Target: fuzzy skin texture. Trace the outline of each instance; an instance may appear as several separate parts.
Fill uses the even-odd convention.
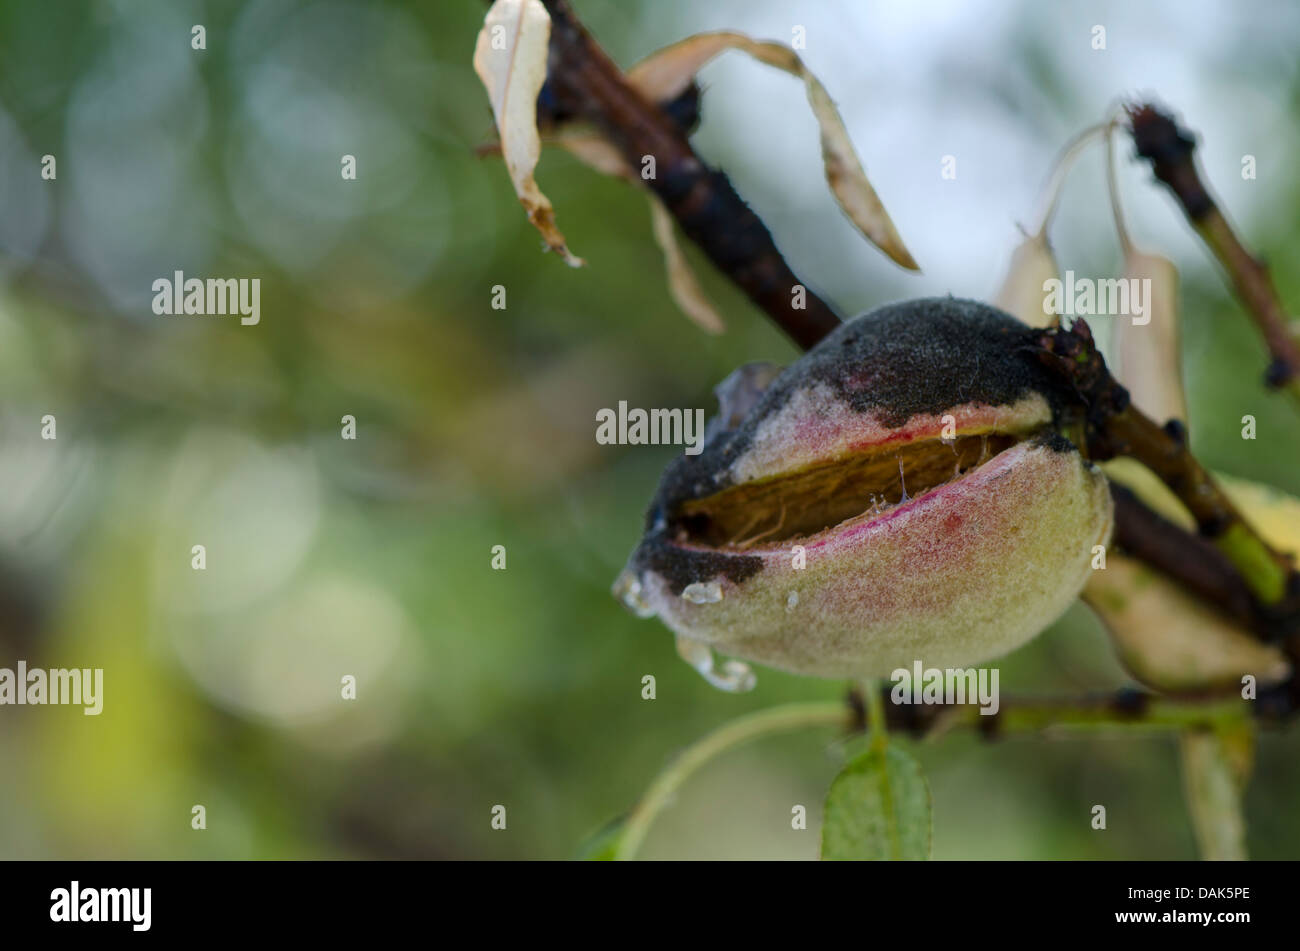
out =
[[[1092,546],[1108,542],[1113,509],[1105,477],[1050,427],[1056,411],[1050,387],[1033,360],[1015,351],[1025,326],[985,304],[934,298],[889,306],[847,323],[778,377],[736,428],[716,434],[698,457],[681,457],[669,467],[647,517],[647,533],[628,563],[644,602],[675,634],[778,669],[829,678],[887,676],[897,668],[970,666],[1004,654],[1036,635],[1070,606],[1090,574]],[[964,475],[876,516],[861,515],[812,535],[740,551],[717,549],[682,540],[673,516],[683,501],[844,456],[939,435],[944,413],[953,414],[958,434],[1039,432]],[[722,599],[700,604],[681,595],[694,582],[718,583]],[[794,545],[804,546],[806,567],[794,568]]]
[[[1024,401],[1034,418],[1024,424],[1041,424],[1057,413],[1053,376],[1034,359],[1016,357],[1015,347],[1028,344],[1033,331],[1011,316],[980,302],[950,298],[931,298],[887,305],[845,323],[777,377],[737,428],[717,434],[697,456],[680,456],[667,468],[647,518],[647,531],[684,499],[705,497],[739,481],[794,468],[794,456],[782,466],[782,452],[797,452],[799,464],[826,459],[874,443],[909,440],[939,433],[942,415],[967,407],[989,418],[1010,419],[1012,405]],[[792,420],[778,433],[770,431],[782,418],[821,416],[832,434],[815,439],[801,436]],[[964,424],[959,418],[959,432],[980,430]],[[787,441],[806,439],[806,445],[797,447]]]
[[[732,655],[791,672],[826,677],[883,677],[918,660],[928,667],[965,667],[1003,655],[1029,640],[1063,613],[1089,578],[1092,546],[1108,541],[1112,501],[1104,478],[1075,452],[1061,452],[1040,443],[1026,442],[1009,449],[964,478],[934,490],[879,517],[853,520],[804,540],[806,568],[796,569],[791,545],[730,556],[752,565],[753,570],[732,573],[723,563],[729,556],[710,552],[716,563],[699,562],[700,576],[690,580],[721,582],[722,599],[716,603],[694,604],[673,590],[681,580],[650,569],[641,572],[642,596],[674,633],[710,644]]]

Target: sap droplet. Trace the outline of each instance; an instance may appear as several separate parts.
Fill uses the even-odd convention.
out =
[[[756,685],[756,676],[747,663],[736,660],[729,660],[724,663],[722,675],[710,679],[710,683],[722,690],[738,693],[752,691]]]
[[[655,611],[645,599],[642,590],[642,585],[638,577],[630,571],[624,570],[616,580],[611,590],[614,596],[620,600],[629,611],[639,618],[649,618],[655,616]]]
[[[711,582],[695,582],[688,585],[683,589],[681,597],[690,602],[698,604],[716,603],[722,600],[723,595],[720,582],[713,581]]]
[[[676,645],[679,656],[694,668],[713,686],[724,691],[736,693],[752,690],[756,684],[756,677],[747,664],[736,660],[729,660],[723,663],[721,671],[716,670],[712,649],[704,643],[682,637],[676,637]]]

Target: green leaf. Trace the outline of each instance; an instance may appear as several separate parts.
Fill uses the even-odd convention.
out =
[[[820,857],[825,860],[924,860],[931,856],[931,811],[930,792],[918,762],[901,748],[890,745],[871,750],[850,762],[832,783],[826,799]]]
[[[616,858],[625,828],[625,817],[621,816],[608,823],[582,843],[578,850],[577,859],[584,861],[612,861]]]

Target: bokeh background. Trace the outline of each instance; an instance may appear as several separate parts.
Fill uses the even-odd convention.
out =
[[[845,686],[762,670],[753,694],[719,694],[676,658],[664,628],[629,616],[609,594],[671,448],[597,446],[593,414],[603,406],[713,406],[711,387],[743,360],[792,360],[794,348],[690,249],[729,326],[721,338],[702,334],[671,305],[641,194],[548,152],[538,175],[585,270],[543,254],[498,161],[474,157],[491,132],[490,108],[469,61],[484,7],[479,1],[0,2],[0,663],[105,668],[105,710],[97,719],[74,707],[0,707],[0,856],[7,858],[563,858],[630,804],[675,751],[732,716],[787,700],[842,697]],[[725,27],[784,41],[805,27],[805,58],[838,101],[872,179],[924,273],[905,275],[851,231],[822,183],[816,133],[799,83],[734,54],[707,68],[699,148],[764,216],[795,270],[847,313],[911,295],[991,295],[1057,148],[1125,94],[1155,93],[1202,135],[1201,163],[1231,215],[1269,260],[1284,300],[1300,302],[1299,9],[1294,3],[780,2],[776,0],[577,0],[578,13],[622,65],[691,32]],[[1194,856],[1172,739],[1020,739],[992,744],[958,734],[916,747],[934,790],[936,858],[1174,858]],[[1300,420],[1261,386],[1264,347],[1172,204],[1123,148],[1121,184],[1135,238],[1181,265],[1193,448],[1214,468],[1300,492]],[[815,857],[821,798],[845,751],[828,730],[768,740],[718,759],[684,789],[645,844],[648,857]],[[1002,691],[1071,692],[1126,683],[1095,621],[1080,607],[1002,664]],[[1300,857],[1300,735],[1266,735],[1247,802],[1253,856]],[[1097,151],[1072,176],[1052,234],[1063,269],[1108,276],[1120,267]],[[261,277],[262,321],[153,315],[150,283],[179,269],[190,276]],[[790,830],[793,803],[809,806],[810,830]],[[339,699],[341,675],[359,678],[357,701]],[[1108,806],[1108,831],[1090,829],[1092,804]],[[207,571],[190,570],[191,545],[207,545]],[[358,180],[341,180],[341,155],[357,156]],[[42,415],[57,416],[57,441],[40,440]],[[1242,415],[1257,416],[1259,439],[1240,439]],[[40,180],[43,154],[57,156],[57,181]],[[492,805],[507,805],[508,829],[490,829]],[[190,830],[192,805],[207,807],[207,831]],[[358,419],[356,442],[339,438],[344,413]],[[658,677],[658,700],[641,700],[643,675]],[[1241,179],[1242,155],[1257,156],[1258,179]],[[206,26],[207,51],[190,49],[194,23]],[[957,157],[957,180],[940,178],[941,156]],[[507,546],[507,571],[489,569],[496,544]],[[507,287],[507,309],[489,308],[495,284]],[[1095,24],[1106,26],[1107,49],[1091,49]]]

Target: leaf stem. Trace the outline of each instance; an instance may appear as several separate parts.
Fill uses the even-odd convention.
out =
[[[888,729],[881,685],[878,679],[866,679],[863,684],[863,688],[866,705],[867,719],[871,737],[871,749],[876,750],[883,750],[888,744]]]
[[[925,725],[908,721],[915,708],[884,704],[885,691],[873,682],[862,687],[874,747],[878,741],[883,748],[886,726],[892,721],[899,729],[922,735],[938,735],[956,727],[972,727],[991,738],[1015,733],[1076,732],[1114,728],[1134,732],[1158,732],[1217,727],[1249,721],[1248,704],[1236,700],[1213,703],[1168,700],[1136,692],[1055,699],[1005,698],[996,716],[983,716],[975,705],[931,706]],[[862,727],[851,707],[836,701],[787,704],[747,714],[714,730],[680,753],[656,778],[626,819],[614,856],[615,860],[634,859],[654,822],[686,780],[714,757],[764,735],[822,726],[838,727],[846,731]]]
[[[1076,135],[1061,149],[1040,195],[1039,202],[1040,209],[1036,218],[1038,223],[1033,232],[1035,236],[1044,237],[1054,216],[1063,188],[1065,180],[1080,154],[1098,137],[1107,134],[1110,123],[1104,122],[1088,127]]]
[[[1087,699],[1004,701],[1002,708],[994,717],[985,717],[973,706],[955,707],[937,725],[937,733],[958,725],[978,726],[995,735],[1046,731],[1061,732],[1115,729],[1138,733],[1147,732],[1179,731],[1246,721],[1249,715],[1248,704],[1235,700],[1208,703],[1170,700],[1139,694],[1144,700],[1140,709],[1129,712],[1117,708],[1110,696],[1094,702]],[[994,721],[986,725],[983,720]]]
[[[1108,190],[1116,229],[1122,252],[1126,258],[1132,253],[1133,247],[1126,225],[1119,192],[1114,151],[1114,130],[1118,124],[1115,119],[1106,125],[1106,165]]]
[[[852,725],[851,710],[837,700],[783,705],[749,714],[732,721],[713,731],[680,753],[655,780],[628,817],[615,856],[616,861],[631,859],[639,849],[651,825],[684,781],[709,760],[723,752],[768,734],[819,726],[838,726],[847,729]]]

